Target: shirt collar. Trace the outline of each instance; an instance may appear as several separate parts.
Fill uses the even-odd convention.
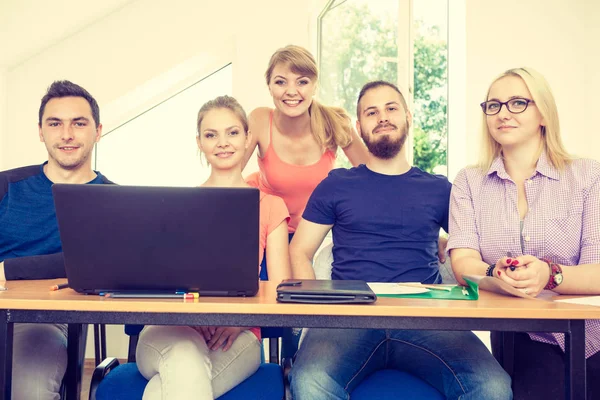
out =
[[[560,176],[559,172],[550,162],[545,151],[543,151],[538,160],[536,167],[536,172],[537,172],[547,177],[555,180],[559,180],[559,176]]]
[[[542,151],[537,163],[536,168],[536,172],[547,177],[555,180],[559,180],[559,173],[557,169],[549,162],[546,152]],[[511,179],[505,169],[504,163],[501,154],[495,158],[487,172],[486,175],[490,176],[495,172],[499,178],[504,179]]]

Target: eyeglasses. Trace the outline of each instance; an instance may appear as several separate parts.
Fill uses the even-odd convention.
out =
[[[532,100],[524,98],[514,98],[505,102],[501,102],[494,100],[487,101],[480,104],[481,107],[484,113],[489,116],[498,114],[504,104],[508,110],[508,111],[514,114],[518,114],[524,112],[527,108],[530,103],[534,104],[536,103]]]

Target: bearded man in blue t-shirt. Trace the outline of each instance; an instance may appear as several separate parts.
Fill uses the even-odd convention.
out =
[[[432,175],[410,165],[407,160],[405,144],[412,118],[403,95],[395,85],[381,80],[365,84],[359,95],[357,107],[357,128],[369,151],[367,163],[354,168],[333,170],[315,189],[307,205],[290,247],[290,253],[294,278],[315,279],[312,263],[313,257],[329,230],[333,232],[333,252],[332,279],[350,280],[355,279],[371,282],[408,282],[441,283],[437,259],[439,228],[447,231],[449,200],[451,185],[445,177]],[[376,370],[394,368],[408,372],[429,383],[449,399],[512,399],[510,378],[479,339],[472,332],[442,331],[343,329],[319,329],[311,328],[302,343],[290,375],[292,393],[295,400],[312,400],[347,399],[364,378]]]
[[[69,81],[56,81],[48,89],[41,102],[38,118],[39,139],[44,143],[48,153],[48,160],[41,165],[28,166],[0,172],[0,281],[24,279],[45,279],[65,277],[64,261],[51,189],[52,183],[93,184],[112,183],[91,167],[91,154],[102,133],[98,103],[85,89]],[[60,385],[67,367],[67,327],[63,324],[15,324],[13,334],[13,364],[12,399],[59,399]]]

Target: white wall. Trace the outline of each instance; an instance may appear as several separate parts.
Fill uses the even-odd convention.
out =
[[[585,151],[583,154],[596,159],[600,159],[600,131],[596,119],[599,114],[600,106],[600,45],[599,41],[600,37],[600,2],[593,0],[588,0],[585,7],[584,20],[585,28],[584,33],[585,37],[584,50],[586,56],[583,61],[585,69],[585,96],[582,100],[574,99],[575,103],[583,104],[585,108],[586,124],[583,128],[586,140],[583,144]]]
[[[459,94],[457,104],[450,98],[450,106],[460,110],[462,105],[465,117],[464,138],[462,132],[450,132],[450,142],[454,134],[463,146],[448,156],[463,166],[477,161],[479,129],[481,117],[480,103],[494,77],[507,69],[520,66],[530,66],[541,72],[550,83],[557,101],[561,120],[562,135],[567,148],[571,153],[581,156],[600,159],[598,134],[595,129],[595,115],[600,107],[600,99],[597,95],[600,88],[598,67],[600,4],[593,0],[575,0],[567,2],[562,0],[506,0],[501,5],[493,1],[466,0],[466,51],[465,55],[466,73],[466,91],[463,105]],[[451,175],[457,172],[456,168],[452,168]]]
[[[219,54],[223,44],[232,44],[233,51],[229,60],[234,62],[234,93],[248,111],[257,105],[270,103],[263,76],[269,57],[275,49],[289,43],[295,43],[309,47],[309,4],[290,0],[257,0],[250,2],[232,0],[217,2],[189,0],[140,0],[124,7],[29,59],[24,63],[7,71],[7,96],[10,100],[7,112],[7,129],[0,153],[0,170],[40,162],[47,157],[44,148],[37,139],[37,111],[46,87],[55,79],[68,79],[80,84],[93,94],[101,106],[101,117],[107,130],[118,121],[120,116],[110,105],[122,96],[136,91],[139,86],[196,57]],[[131,109],[139,108],[143,103],[158,99],[164,93],[146,94],[144,98],[132,98]],[[182,86],[190,77],[182,77]],[[105,107],[113,115],[105,115]],[[17,147],[28,151],[14,151]]]
[[[6,77],[7,74],[5,69],[0,68],[0,170],[3,170],[2,166],[3,162],[3,150],[7,147],[4,143],[7,135],[6,131],[7,127],[7,102],[8,96],[7,92]]]

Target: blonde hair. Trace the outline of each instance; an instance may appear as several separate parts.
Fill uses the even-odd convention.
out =
[[[246,137],[248,133],[248,120],[245,111],[236,99],[230,96],[224,95],[216,98],[205,103],[200,109],[197,116],[197,135],[200,136],[200,127],[202,121],[208,112],[214,109],[227,109],[235,114],[242,124]]]
[[[323,105],[313,99],[312,103],[309,110],[311,125],[311,130],[318,144],[333,151],[339,146],[343,148],[347,146],[351,143],[353,130],[351,124],[351,120],[346,111],[338,107],[332,107]],[[296,74],[308,77],[316,81],[318,80],[318,73],[316,61],[310,52],[302,47],[294,45],[290,45],[279,49],[272,55],[267,69],[265,75],[267,85],[269,85],[275,65],[284,64],[288,65],[291,71]]]
[[[489,92],[493,84],[504,77],[512,76],[521,78],[530,92],[533,100],[541,115],[546,125],[541,127],[542,139],[543,146],[539,150],[536,159],[538,159],[542,152],[546,152],[549,161],[556,169],[563,169],[572,159],[564,147],[560,134],[560,128],[558,112],[554,97],[547,81],[540,73],[531,68],[522,67],[507,70],[496,78],[489,87],[484,101],[488,100]],[[486,115],[484,113],[482,123],[482,149],[479,167],[486,171],[489,169],[494,159],[498,157],[501,153],[501,145],[495,141],[489,132]]]

